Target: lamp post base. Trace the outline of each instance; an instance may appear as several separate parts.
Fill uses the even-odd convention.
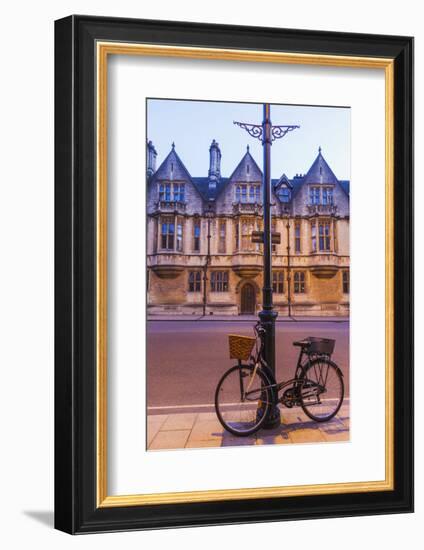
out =
[[[262,327],[266,330],[265,349],[265,359],[267,362],[275,382],[275,322],[278,314],[275,310],[270,309],[259,312],[259,316]],[[281,415],[277,403],[277,396],[274,396],[274,403],[267,419],[263,426],[264,429],[272,429],[278,427],[281,423]]]
[[[281,425],[281,418],[280,409],[275,404],[269,414],[268,418],[262,427],[264,429],[272,429],[276,428]]]

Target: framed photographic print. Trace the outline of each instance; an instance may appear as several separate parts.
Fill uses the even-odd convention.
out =
[[[413,233],[413,116],[413,38],[78,16],[57,20],[55,28],[55,316],[55,525],[59,530],[76,533],[406,512],[413,510]]]

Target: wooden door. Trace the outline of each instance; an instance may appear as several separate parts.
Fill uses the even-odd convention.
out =
[[[247,283],[242,287],[241,294],[241,315],[255,314],[255,308],[256,302],[255,289],[252,283]]]

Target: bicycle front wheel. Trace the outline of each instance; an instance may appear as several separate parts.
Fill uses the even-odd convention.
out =
[[[271,393],[268,387],[270,383],[261,370],[247,365],[233,367],[224,374],[218,384],[215,395],[215,405],[216,413],[220,422],[225,429],[236,436],[247,436],[257,431],[266,420],[271,406]]]
[[[344,384],[341,372],[337,365],[328,359],[317,358],[311,361],[305,366],[303,374],[300,379],[299,390],[300,403],[303,410],[308,417],[317,422],[324,422],[329,420],[335,416],[339,410],[342,404],[344,396]]]

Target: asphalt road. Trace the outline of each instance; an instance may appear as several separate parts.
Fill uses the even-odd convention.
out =
[[[196,320],[167,320],[149,321],[147,329],[147,403],[152,413],[158,413],[170,407],[177,408],[212,404],[217,383],[224,372],[237,362],[229,358],[227,334],[231,333],[252,336],[252,323],[241,320],[222,321]],[[335,339],[336,343],[333,358],[343,372],[345,385],[345,396],[349,396],[349,323],[345,321],[285,321],[276,323],[276,370],[278,382],[293,377],[299,349],[292,346],[292,341],[309,336],[317,336]]]

